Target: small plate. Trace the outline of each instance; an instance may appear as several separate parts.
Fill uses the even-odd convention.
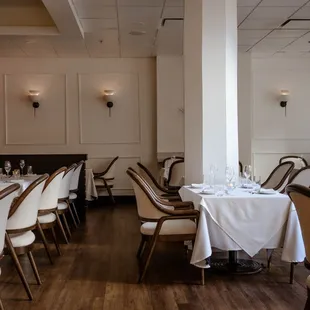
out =
[[[215,191],[213,190],[207,190],[199,192],[199,194],[206,195],[215,195]]]

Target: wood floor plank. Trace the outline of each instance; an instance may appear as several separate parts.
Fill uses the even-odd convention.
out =
[[[308,273],[301,263],[296,268],[294,285],[289,284],[289,264],[281,261],[281,251],[275,251],[271,271],[263,270],[261,274],[246,276],[236,276],[218,275],[206,270],[206,286],[198,285],[200,278],[200,271],[188,263],[182,244],[159,244],[156,248],[144,284],[137,284],[138,274],[138,266],[135,254],[140,241],[139,223],[134,205],[119,205],[115,206],[98,206],[88,209],[86,222],[73,232],[72,240],[69,245],[61,244],[63,256],[59,257],[53,249],[54,265],[50,265],[41,244],[36,245],[34,255],[43,283],[40,287],[36,283],[27,258],[20,258],[35,299],[30,303],[9,256],[2,261],[2,273],[0,277],[0,294],[6,310],[237,310],[296,310],[303,309],[306,298],[306,288],[305,283]],[[263,250],[255,259],[262,263],[266,263],[266,255]]]

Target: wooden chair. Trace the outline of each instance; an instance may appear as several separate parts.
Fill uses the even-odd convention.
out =
[[[290,156],[285,156],[281,158],[280,157],[279,164],[290,161],[290,162],[294,162],[295,166],[295,169],[299,170],[300,169],[305,167],[309,165],[308,164],[306,160],[302,157],[301,156],[289,155]]]
[[[239,160],[239,173],[243,173],[243,166],[241,162]]]
[[[152,188],[156,194],[164,199],[173,200],[181,200],[181,199],[178,193],[178,190],[170,190],[160,185],[150,171],[142,164],[138,162],[137,164],[139,168],[139,173],[147,182]]]
[[[283,163],[278,165],[271,173],[267,179],[262,185],[263,188],[268,189],[272,189],[276,190],[280,192],[284,192],[289,179],[290,175],[294,168],[294,163],[292,162],[285,162]]]
[[[165,158],[162,162],[162,167],[165,168],[166,166],[166,162],[173,159],[174,160],[183,160],[184,162],[184,157],[178,156],[174,156],[176,157],[171,157]]]
[[[184,167],[184,159],[180,159],[173,162],[170,167],[167,182],[167,188],[170,189],[180,189],[181,186],[184,181],[185,168]]]
[[[77,165],[73,173],[71,180],[70,186],[69,201],[72,207],[78,224],[80,224],[80,219],[76,209],[74,201],[77,199],[77,195],[78,189],[79,180],[82,169],[83,166],[85,162],[84,161],[80,161]]]
[[[3,256],[2,253],[4,247],[5,233],[7,222],[9,212],[11,204],[13,200],[17,195],[18,190],[20,189],[20,185],[18,184],[13,184],[0,191],[0,261]],[[1,299],[0,300],[0,309],[3,310],[4,308]],[[1,273],[1,268],[0,270],[0,275]]]
[[[114,181],[115,177],[114,174],[116,163],[116,161],[120,158],[117,156],[112,160],[104,171],[100,173],[94,173],[94,178],[96,187],[107,190],[109,196],[113,204],[115,204],[115,200],[111,189],[114,187]]]
[[[127,172],[131,179],[137,202],[137,209],[139,218],[142,224],[140,228],[141,236],[141,241],[137,255],[141,266],[139,278],[139,283],[142,282],[146,274],[151,258],[156,246],[157,242],[175,242],[194,241],[196,236],[196,224],[198,223],[199,215],[199,211],[195,210],[192,202],[168,202],[162,199],[158,196],[156,194],[143,178],[132,169],[128,169]],[[204,282],[204,269],[202,272],[202,282]],[[143,262],[143,256],[145,256],[145,262]]]
[[[6,250],[12,257],[14,263],[25,289],[30,300],[34,299],[33,298],[29,285],[25,277],[23,270],[19,261],[18,256],[27,253],[29,260],[38,284],[42,283],[32,254],[32,250],[35,239],[35,235],[32,231],[37,227],[37,216],[42,192],[45,182],[48,178],[48,174],[44,174],[39,178],[29,185],[27,189],[18,197],[14,199],[9,213],[9,217],[7,222],[5,238]]]
[[[66,170],[62,179],[59,191],[58,198],[57,211],[58,215],[61,215],[68,234],[69,239],[71,236],[71,231],[68,224],[66,216],[66,213],[69,212],[71,216],[74,226],[77,227],[77,224],[70,205],[69,200],[70,183],[75,169],[77,165],[73,164]],[[66,238],[66,242],[68,243],[68,238]]]
[[[286,191],[295,206],[298,216],[301,227],[306,253],[306,257],[304,263],[306,268],[310,270],[310,228],[309,224],[310,212],[310,189],[304,186],[295,184],[291,184],[287,186]],[[304,310],[310,310],[310,276],[308,276],[307,283],[307,288],[308,296],[306,304]]]
[[[64,174],[67,169],[66,167],[62,167],[56,171],[50,176],[46,182],[42,192],[40,204],[38,214],[37,226],[42,238],[46,251],[51,263],[53,262],[49,249],[48,244],[45,237],[44,230],[51,230],[52,235],[55,246],[57,251],[60,256],[61,252],[56,236],[54,227],[55,227],[57,223],[63,235],[65,240],[67,238],[65,233],[64,228],[57,212],[57,206],[60,187]]]

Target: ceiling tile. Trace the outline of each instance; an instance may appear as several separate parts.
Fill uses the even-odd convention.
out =
[[[272,30],[280,26],[283,22],[283,20],[281,19],[260,19],[254,20],[250,19],[246,19],[240,26],[239,24],[239,29],[258,30]]]
[[[239,52],[243,53],[248,51],[251,47],[250,45],[238,45],[238,52]]]
[[[237,2],[238,6],[251,6],[253,7],[257,5],[262,0],[238,0]]]
[[[170,6],[176,6],[174,7],[179,6],[184,6],[184,0],[166,0],[166,4],[165,5],[169,7]]]
[[[270,31],[266,30],[238,30],[238,38],[257,38],[259,39],[264,37]]]
[[[306,6],[302,8],[292,16],[292,18],[309,19],[310,19],[310,6]]]
[[[121,6],[138,6],[143,7],[147,6],[154,7],[162,7],[164,4],[164,0],[118,0],[118,5]]]
[[[110,6],[104,6],[102,3],[98,2],[93,2],[95,3],[83,1],[80,5],[76,5],[75,7],[79,18],[117,18],[117,12],[116,7]]]
[[[302,36],[308,32],[307,30],[290,30],[278,29],[280,30],[275,30],[269,34],[267,38],[298,38]]]
[[[165,7],[163,14],[163,18],[183,18],[184,16],[184,8],[182,7]]]
[[[238,24],[240,24],[249,14],[253,9],[253,7],[239,7],[237,12],[238,14]]]
[[[85,44],[84,40],[78,39],[53,38],[52,43],[54,49],[60,58],[61,57],[75,57],[73,58],[80,57],[89,57]]]
[[[88,5],[105,6],[116,6],[116,1],[118,0],[73,0],[73,4],[76,6],[80,6],[82,7]]]
[[[251,19],[283,19],[283,21],[284,21],[300,7],[264,7],[258,6],[249,17]]]
[[[80,19],[84,32],[89,32],[87,33],[95,32],[95,33],[104,29],[117,29],[118,27],[117,19]]]
[[[263,0],[260,4],[260,6],[264,6],[283,7],[295,7],[304,5],[308,0]]]

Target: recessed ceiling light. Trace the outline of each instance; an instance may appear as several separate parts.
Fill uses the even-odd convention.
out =
[[[146,34],[146,31],[134,30],[133,30],[128,33],[131,35],[137,36],[144,35]]]

